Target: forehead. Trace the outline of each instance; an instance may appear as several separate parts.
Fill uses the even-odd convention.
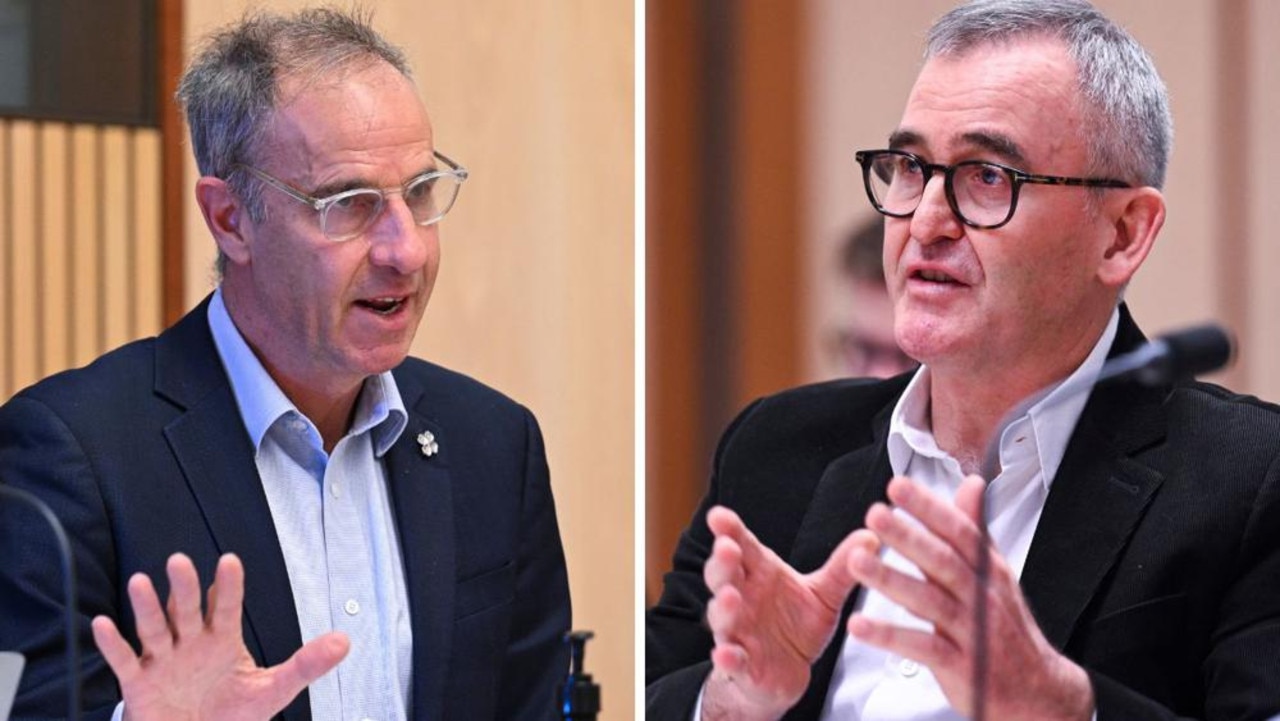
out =
[[[923,67],[912,90],[901,122],[894,135],[895,144],[927,154],[936,162],[953,162],[972,155],[996,156],[1008,162],[1031,166],[1027,169],[1046,171],[1067,160],[1083,159],[1082,106],[1075,63],[1061,42],[1050,39],[1026,39],[1014,42],[979,46],[960,55],[931,58]]]
[[[289,78],[281,83],[281,100],[266,129],[266,154],[277,168],[286,169],[293,178],[315,184],[338,180],[363,179],[373,183],[392,185],[432,164],[433,134],[428,115],[412,83],[389,65],[381,62],[339,73],[330,79],[312,80]]]

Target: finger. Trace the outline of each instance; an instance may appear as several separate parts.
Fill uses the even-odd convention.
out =
[[[902,513],[893,511],[883,504],[877,503],[869,509],[866,518],[867,527],[876,533],[887,546],[891,547],[916,566],[927,579],[937,584],[953,595],[966,598],[973,585],[974,569],[965,561],[961,552],[937,537],[930,530],[915,522]]]
[[[244,595],[244,571],[242,563],[234,554],[226,554],[220,558],[215,574],[215,580],[209,591],[208,612],[212,629],[216,632],[241,633],[242,606]]]
[[[965,662],[965,657],[961,649],[948,640],[936,634],[922,630],[906,628],[855,613],[850,618],[846,628],[854,637],[863,642],[908,659],[914,660],[927,666],[937,675],[960,668]]]
[[[152,657],[165,657],[172,651],[173,636],[153,585],[145,574],[136,573],[129,580],[127,588],[135,618],[137,634],[142,645],[143,654]]]
[[[350,646],[349,638],[341,632],[331,632],[312,639],[284,662],[268,670],[271,690],[279,708],[283,708],[305,688],[317,679],[332,670],[348,653]]]
[[[963,480],[957,492],[955,499],[955,504],[970,521],[977,525],[984,516],[984,496],[987,484],[980,476],[970,475]]]
[[[813,591],[828,609],[837,610],[841,608],[857,580],[850,567],[849,560],[856,549],[868,554],[877,553],[880,543],[879,538],[872,532],[866,529],[859,529],[848,535],[831,555],[823,566],[811,576]]]
[[[168,603],[169,619],[178,642],[185,638],[190,639],[199,634],[203,628],[201,609],[201,589],[198,573],[189,557],[179,552],[170,556],[166,564],[166,570],[169,581],[170,591]]]
[[[708,588],[713,594],[718,592],[723,586],[741,584],[745,576],[742,564],[742,550],[738,543],[728,536],[721,536],[716,538],[710,555],[704,566],[704,580]]]
[[[718,594],[707,604],[707,622],[717,645],[736,642],[736,630],[743,611],[743,602],[741,594],[733,587],[725,587],[722,592]]]
[[[745,570],[766,561],[766,549],[735,512],[723,506],[716,506],[708,511],[707,518],[708,527],[718,537],[728,537],[737,543],[742,553],[742,564]]]
[[[852,554],[849,565],[862,583],[887,597],[917,617],[933,624],[937,633],[952,639],[969,638],[973,614],[969,611],[969,607],[936,585],[893,568],[879,558],[858,549]]]
[[[96,616],[90,624],[96,645],[122,687],[128,685],[140,670],[140,663],[134,651],[120,634],[114,622],[106,616]]]
[[[932,534],[957,550],[965,562],[972,567],[976,565],[978,550],[982,545],[981,535],[972,515],[966,513],[908,478],[898,477],[891,481],[888,488],[888,497],[894,505],[906,511]],[[975,490],[970,483],[967,493],[971,493]]]
[[[747,675],[749,670],[747,652],[742,646],[734,644],[717,644],[711,654],[711,660],[715,669],[727,675],[731,678],[735,676]]]

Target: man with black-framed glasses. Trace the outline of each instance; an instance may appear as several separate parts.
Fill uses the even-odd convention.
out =
[[[98,719],[552,719],[566,668],[570,610],[565,566],[539,425],[527,408],[465,376],[407,356],[433,289],[440,261],[440,222],[453,207],[469,171],[440,151],[403,55],[357,14],[314,9],[287,16],[255,14],[214,34],[190,63],[179,90],[200,172],[195,198],[218,248],[219,287],[207,300],[166,332],[26,389],[0,408],[0,481],[40,495],[68,527],[81,586],[78,623],[87,717]],[[0,562],[0,648],[23,650],[29,661],[14,718],[51,718],[63,713],[60,583],[55,560],[35,551]],[[0,548],[18,549],[34,520],[0,507]]]
[[[895,339],[922,369],[881,383],[843,382],[803,388],[759,400],[737,418],[719,444],[710,491],[681,541],[661,599],[649,613],[646,645],[649,719],[962,719],[1088,719],[1266,718],[1280,710],[1280,424],[1280,409],[1208,384],[1180,382],[1152,388],[1102,387],[1082,395],[1108,358],[1144,341],[1122,300],[1123,289],[1148,255],[1165,218],[1163,184],[1172,131],[1165,88],[1145,50],[1084,0],[976,0],[945,14],[929,34],[925,61],[887,148],[856,152],[870,203],[886,217],[884,265],[895,312]],[[986,675],[976,679],[980,616],[985,624]],[[1044,388],[1048,393],[1010,420],[1005,415]],[[989,449],[996,467],[980,478]]]

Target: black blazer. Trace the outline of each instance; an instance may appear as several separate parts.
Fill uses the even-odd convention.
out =
[[[1095,389],[1082,414],[1050,492],[1021,577],[1021,586],[1046,638],[1091,673],[1100,721],[1174,718],[1263,719],[1280,712],[1280,408],[1206,384],[1188,383],[1153,389],[1125,386]],[[884,497],[891,470],[885,444],[891,411],[911,376],[882,381],[841,381],[796,389],[756,402],[735,420],[718,445],[710,490],[681,539],[660,600],[648,613],[646,650],[647,718],[688,719],[710,664],[711,637],[702,621],[708,594],[700,574],[713,539],[703,520],[711,504],[733,507],[761,540],[803,573],[817,569],[847,534],[861,525],[868,506]],[[820,713],[842,643],[832,643],[814,667],[810,688],[786,719],[814,719]],[[1112,354],[1132,348],[1144,340],[1124,308]],[[856,593],[843,610],[847,618]]]
[[[208,329],[206,302],[157,338],[130,344],[81,369],[57,375],[23,391],[0,409],[0,480],[42,496],[66,526],[76,554],[86,718],[107,719],[120,697],[115,680],[93,644],[88,621],[99,613],[115,618],[127,638],[137,639],[124,584],[135,571],[149,574],[166,597],[165,559],[176,550],[191,556],[206,585],[221,553],[236,552],[246,566],[245,640],[259,665],[279,664],[300,647],[301,639],[288,577],[247,434]],[[470,378],[412,358],[393,371],[409,417],[405,432],[384,458],[404,563],[414,633],[411,719],[553,719],[558,687],[567,671],[568,656],[561,638],[571,625],[567,580],[541,436],[534,417],[524,408]],[[64,715],[61,582],[48,531],[25,509],[0,506],[0,649],[18,649],[28,656],[28,665],[14,710],[15,718],[52,718]],[[311,719],[306,691],[281,716],[289,721]],[[438,440],[439,454],[425,458],[415,439],[425,429]]]

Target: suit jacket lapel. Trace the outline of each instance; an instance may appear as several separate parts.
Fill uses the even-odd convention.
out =
[[[156,391],[187,410],[168,425],[164,433],[220,552],[238,554],[246,570],[244,610],[246,635],[251,651],[258,663],[268,667],[287,660],[302,644],[287,570],[277,538],[269,507],[254,461],[252,445],[239,419],[238,407],[207,328],[207,301],[156,340]],[[284,712],[285,719],[304,721],[310,717],[308,696],[305,691]]]
[[[1133,457],[1139,451],[1164,440],[1165,419],[1161,406],[1169,389],[1131,386],[1101,387],[1094,392],[1080,418],[1046,502],[1021,578],[1021,585],[1046,638],[1059,649],[1064,648],[1104,578],[1114,566],[1164,477]],[[1111,355],[1131,349],[1144,339],[1123,307],[1121,326]]]
[[[408,423],[400,438],[385,455],[393,507],[399,534],[411,611],[413,635],[413,670],[411,719],[441,718],[443,714],[447,671],[452,651],[455,579],[454,517],[449,464],[450,440],[442,427],[422,411],[424,389],[408,375],[396,374],[397,385],[408,412]],[[439,448],[435,455],[426,457],[415,439],[425,429],[435,434]]]

